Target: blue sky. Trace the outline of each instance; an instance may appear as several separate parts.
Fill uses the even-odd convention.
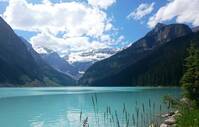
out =
[[[92,59],[96,59],[101,56],[88,56],[88,58],[82,58],[81,53],[86,52],[89,50],[99,50],[104,48],[117,49],[125,47],[143,36],[154,27],[156,23],[160,22],[168,24],[173,23],[186,23],[191,27],[199,25],[199,16],[198,12],[199,0],[194,0],[191,2],[188,0],[160,0],[158,1],[152,0],[83,0],[0,0],[0,15],[10,24],[17,34],[23,37],[32,43],[34,48],[39,52],[43,52],[42,47],[53,49],[61,55],[68,55],[73,60],[77,60]],[[97,54],[106,56],[106,54]],[[83,27],[87,25],[87,28]]]
[[[141,23],[140,21],[130,20],[129,21],[126,17],[140,5],[140,4],[145,3],[151,3],[155,1],[153,0],[141,0],[143,1],[137,0],[120,0],[116,3],[118,4],[113,5],[113,7],[108,10],[109,13],[113,15],[114,15],[115,21],[114,23],[120,28],[121,28],[120,33],[121,31],[121,34],[125,35],[126,39],[130,42],[134,41],[138,39],[143,36],[144,36],[144,34],[148,32],[151,28],[148,27],[147,24],[146,25],[147,20],[153,13],[150,14],[143,18],[142,21],[145,22],[145,23]],[[159,8],[161,4],[162,5],[165,4],[166,1],[162,0],[157,2],[156,3],[155,8],[157,8]],[[154,13],[155,11],[155,9],[154,8]]]
[[[114,25],[120,28],[120,33],[124,35],[128,44],[128,42],[130,43],[137,40],[150,30],[151,28],[148,27],[146,23],[143,23],[143,24],[138,21],[131,20],[127,20],[126,17],[142,3],[151,3],[155,1],[153,0],[141,0],[143,1],[137,0],[117,0],[116,4],[113,4],[107,11],[108,15],[114,17]],[[17,34],[18,34],[24,37],[29,40],[30,38],[31,37],[35,35],[37,33],[32,32],[28,32],[17,30],[16,29]],[[155,3],[155,7],[153,12],[156,12],[159,8],[167,3],[167,0],[160,0],[162,1],[158,1]],[[6,2],[0,2],[0,13],[2,13],[5,11],[6,7],[9,4]],[[28,0],[29,2],[37,4],[37,3],[41,3],[41,0]],[[147,20],[153,13],[150,13],[152,14],[146,16],[142,21],[144,21],[146,22]],[[55,3],[60,2],[60,0],[50,0]],[[75,0],[62,0],[64,2],[70,2]],[[77,0],[76,1],[80,1],[82,0]]]

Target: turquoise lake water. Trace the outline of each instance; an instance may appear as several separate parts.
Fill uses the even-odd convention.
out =
[[[142,87],[74,87],[66,87],[64,88],[0,88],[0,127],[83,127],[83,122],[88,116],[89,127],[117,127],[118,124],[122,127],[126,126],[127,124],[131,127],[142,127],[147,126],[150,122],[158,119],[158,114],[168,111],[167,106],[163,104],[162,98],[166,95],[170,95],[179,98],[182,91],[178,88],[164,88]]]

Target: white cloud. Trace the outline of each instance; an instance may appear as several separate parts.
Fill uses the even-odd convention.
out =
[[[140,20],[141,19],[145,16],[151,13],[154,9],[155,2],[154,4],[154,2],[150,4],[146,3],[143,3],[139,5],[137,9],[136,9],[127,16],[128,19]]]
[[[150,17],[150,18],[148,22],[149,27],[154,27],[158,22],[162,22],[171,20],[175,18],[176,18],[176,22],[181,23],[190,23],[194,26],[198,26],[199,24],[199,0],[169,0],[169,2],[164,6],[160,8],[154,16]]]
[[[116,42],[119,43],[125,40],[125,38],[122,34],[117,40]]]
[[[88,3],[93,6],[96,7],[103,8],[101,9],[106,9],[113,4],[116,3],[116,0],[88,0]]]
[[[52,49],[57,52],[61,55],[64,55],[69,54],[73,52],[80,52],[85,51],[89,49],[96,49],[105,48],[109,47],[104,43],[101,43],[97,41],[93,41],[88,37],[78,37],[62,38],[56,37],[48,33],[41,33],[36,36],[32,37],[30,41],[31,41],[36,50],[40,48],[41,47],[46,47],[50,49]]]
[[[75,2],[61,3],[54,4],[47,0],[44,0],[43,3],[39,4],[35,4],[27,3],[27,1],[23,0],[10,0],[9,5],[3,15],[6,20],[14,29],[18,29],[28,31],[37,31],[35,32],[47,31],[55,35],[59,33],[59,32],[63,32],[67,33],[66,36],[80,36],[84,35],[97,37],[103,34],[105,28],[108,23],[106,22],[108,18],[105,12],[97,8],[91,8],[86,5],[82,3]]]
[[[116,38],[116,36],[111,34],[115,29],[112,23],[112,19],[107,16],[105,9],[112,5],[116,0],[108,0],[92,1],[88,0],[89,4],[84,2],[67,2],[53,3],[48,0],[44,0],[40,3],[35,4],[27,2],[26,0],[10,0],[5,12],[3,13],[3,17],[14,29],[28,31],[32,31],[37,33],[37,35],[32,37],[30,40],[36,50],[40,51],[41,47],[45,47],[53,50],[57,52],[62,56],[71,54],[76,53],[81,53],[86,51],[89,49],[95,50],[100,49],[111,47],[111,46]]]
[[[10,0],[0,0],[0,2],[8,2]]]

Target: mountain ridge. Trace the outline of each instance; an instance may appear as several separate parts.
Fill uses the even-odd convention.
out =
[[[46,53],[40,54],[42,57],[44,61],[45,61],[54,68],[59,71],[70,76],[75,79],[78,79],[76,78],[80,75],[78,75],[78,71],[74,66],[70,64],[62,58],[55,52],[50,52],[52,53],[44,54]]]
[[[110,84],[114,84],[114,86],[126,86],[178,86],[180,80],[183,73],[183,67],[184,59],[186,55],[186,50],[190,45],[192,41],[196,43],[199,48],[199,31],[198,33],[192,34],[175,39],[157,49],[146,57],[142,59],[133,65],[126,68],[120,72],[116,74],[94,82],[94,83],[89,85],[96,86],[94,85],[101,86],[105,86],[102,84],[106,84],[106,86],[113,86]],[[155,60],[154,57],[158,57]],[[177,42],[178,43],[173,43],[173,42]]]
[[[183,24],[169,24],[171,25],[158,24],[155,28],[146,34],[145,36],[134,43],[128,48],[107,59],[101,61],[96,63],[88,69],[84,76],[79,80],[79,84],[84,85],[86,85],[93,84],[95,81],[102,80],[112,75],[115,75],[124,69],[131,65],[136,63],[144,58],[149,54],[156,48],[176,38],[192,33],[192,31],[187,25]]]
[[[10,26],[0,17],[0,47],[2,48],[0,51],[0,86],[24,86],[28,85],[37,86],[44,86],[75,85],[75,79],[70,78],[81,71],[73,66],[79,66],[79,68],[88,68],[83,76],[78,82],[80,86],[107,86],[110,84],[118,84],[142,85],[153,85],[157,86],[163,84],[167,86],[172,84],[176,85],[182,73],[184,55],[189,44],[193,41],[198,41],[199,32],[194,32],[186,24],[173,24],[167,25],[159,23],[150,32],[127,48],[103,60],[96,62],[92,65],[89,63],[85,66],[79,63],[69,64],[65,59],[60,57],[56,52],[51,51],[47,54],[39,54],[33,49],[32,45],[23,38],[17,36]],[[107,49],[99,52],[111,53],[115,53]],[[96,53],[94,52],[89,52],[81,55],[86,56],[91,54],[89,53]],[[23,85],[17,85],[19,84],[25,84]]]
[[[1,46],[0,55],[0,80],[1,86],[4,86],[4,84],[9,84],[15,86],[24,86],[28,85],[39,86],[46,86],[50,85],[54,86],[61,85],[71,85],[76,83],[70,78],[53,69],[41,59],[39,55],[31,46],[26,43],[25,42],[24,44],[25,40],[17,36],[10,26],[0,17],[0,48]]]

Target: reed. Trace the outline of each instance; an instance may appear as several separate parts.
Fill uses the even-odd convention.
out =
[[[155,120],[155,113],[156,105],[154,101],[153,106],[153,111],[152,118],[154,122]]]
[[[99,102],[100,102],[97,96],[97,94],[94,94],[91,98],[92,106],[93,104],[94,116],[96,118],[92,118],[93,121],[89,121],[91,124],[89,125],[94,125],[91,127],[147,127],[153,123],[153,125],[158,126],[160,119],[160,117],[159,116],[157,120],[156,115],[158,111],[160,115],[163,111],[162,112],[162,107],[161,103],[159,106],[159,110],[156,110],[156,102],[152,102],[149,97],[148,101],[148,105],[147,103],[138,103],[137,99],[135,102],[134,108],[133,106],[135,112],[132,113],[128,112],[128,110],[127,106],[129,107],[129,105],[127,105],[124,102],[123,105],[120,110],[121,112],[119,113],[118,114],[119,111],[113,109],[110,105],[106,106],[105,111],[99,111]],[[83,112],[81,107],[79,119],[81,124],[82,123],[83,123],[83,127],[87,127],[89,126],[88,122],[88,117],[85,118],[87,119],[82,120],[83,116]],[[121,115],[117,115],[120,114],[121,113]]]
[[[117,127],[120,127],[120,123],[118,118],[117,111],[115,111],[115,115],[117,124]]]
[[[133,126],[135,126],[135,118],[134,114],[132,114],[132,118]]]
[[[80,116],[80,123],[82,120],[82,109],[81,107]]]
[[[136,120],[137,118],[136,126],[138,127],[139,123],[139,108],[137,106],[136,111]]]

